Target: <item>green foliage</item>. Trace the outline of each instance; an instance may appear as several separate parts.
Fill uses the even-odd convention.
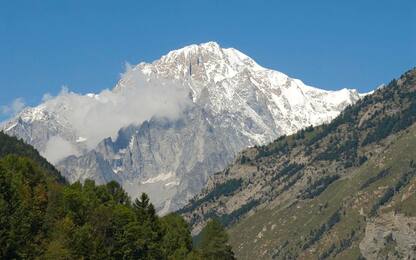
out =
[[[416,171],[412,170],[401,175],[400,179],[397,182],[394,186],[395,187],[389,187],[378,200],[374,203],[370,212],[370,215],[375,215],[378,209],[382,206],[386,204],[395,194],[395,193],[399,192],[402,187],[406,186],[413,177],[416,176]]]
[[[22,140],[18,140],[17,138],[9,136],[0,131],[0,158],[4,157],[7,155],[13,155],[27,157],[38,163],[44,170],[48,172],[50,176],[54,178],[59,182],[63,183],[65,180],[59,173],[54,166],[50,164],[47,160],[40,155],[38,151],[31,146],[26,144]]]
[[[391,115],[393,116],[388,116],[384,117],[381,121],[378,122],[374,130],[367,135],[362,144],[365,145],[376,142],[386,137],[392,133],[393,131],[397,131],[400,129],[397,129],[400,122],[399,119],[400,119],[398,115]]]
[[[195,209],[204,203],[211,200],[216,199],[222,196],[227,196],[231,194],[240,188],[242,184],[242,180],[241,178],[239,179],[231,179],[223,183],[218,185],[209,193],[201,199],[195,201],[191,201],[192,203],[178,211],[178,213],[183,214],[181,213],[189,212]]]
[[[232,213],[228,214],[221,215],[219,218],[219,221],[225,226],[229,226],[239,220],[240,218],[241,217],[248,212],[253,208],[257,206],[260,203],[256,200],[252,200],[250,201],[234,211]]]
[[[145,195],[133,205],[130,204],[128,197],[119,185],[114,183],[98,186],[92,181],[86,181],[84,185],[77,183],[70,185],[64,185],[58,182],[32,160],[14,156],[8,156],[0,160],[0,259],[32,259],[36,258],[55,259],[106,259],[110,258],[123,259],[167,259],[170,254],[184,256],[191,250],[189,246],[191,238],[186,225],[178,219],[175,221],[182,224],[182,228],[176,228],[169,220],[163,226]],[[184,246],[177,241],[188,241],[188,246]],[[172,246],[169,241],[176,241]],[[169,251],[163,250],[170,247]],[[181,254],[175,252],[179,250]]]
[[[12,156],[8,156],[0,161],[0,243],[1,253],[0,258],[5,258],[9,259],[18,258],[33,258],[40,252],[39,248],[42,238],[46,236],[46,232],[43,228],[45,212],[47,207],[47,194],[48,190],[46,180],[40,168],[36,166],[34,162],[28,159]]]
[[[14,138],[0,133],[0,259],[191,259],[203,259],[201,253],[193,250],[191,234],[188,225],[180,215],[172,214],[159,218],[148,196],[144,193],[132,203],[128,195],[117,182],[110,182],[104,185],[96,185],[94,181],[86,180],[83,185],[79,182],[68,185],[58,171],[43,158],[30,146]],[[241,179],[220,187],[214,196],[231,192],[241,185]]]
[[[333,175],[331,176],[326,176],[321,178],[309,186],[307,188],[304,192],[300,197],[303,199],[310,199],[315,197],[322,193],[331,183],[340,178],[339,177],[338,175]]]
[[[361,190],[366,188],[370,186],[373,183],[385,177],[390,173],[389,169],[384,169],[381,171],[376,175],[369,178],[362,184],[360,188]]]
[[[272,144],[265,146],[258,147],[258,152],[256,156],[256,160],[262,157],[266,157],[271,155],[282,154],[287,152],[289,148],[286,135],[283,135],[274,141]]]
[[[415,217],[416,202],[414,189],[416,164],[414,160],[416,137],[416,69],[413,69],[397,80],[367,96],[360,99],[353,105],[348,107],[331,123],[316,127],[308,131],[300,131],[296,134],[280,138],[270,144],[250,149],[248,154],[258,156],[250,161],[250,166],[230,166],[234,174],[254,184],[243,188],[242,195],[251,194],[253,187],[261,205],[243,217],[228,230],[237,257],[253,259],[257,257],[280,259],[360,259],[360,243],[365,235],[366,225],[374,221],[374,217],[383,216],[388,213],[404,214],[408,217]],[[214,211],[223,222],[221,214],[224,204],[229,211],[229,204],[236,200],[237,194],[230,199],[225,198],[199,208],[191,217],[203,222]],[[293,162],[304,164],[304,169],[296,171]],[[281,178],[275,177],[282,173],[287,173]],[[244,206],[238,202],[236,209]],[[383,222],[376,225],[388,225]],[[293,197],[298,198],[290,202]]]
[[[217,219],[220,223],[226,227],[230,226],[237,221],[245,214],[258,205],[259,205],[259,201],[257,200],[251,200],[229,214],[224,214],[219,216],[213,211],[207,212],[204,216],[205,219]]]
[[[231,247],[228,242],[228,236],[223,227],[219,221],[214,219],[214,220],[209,221],[205,227],[201,232],[201,241],[197,247],[200,254],[204,259],[211,260],[222,260],[235,259],[234,255],[232,251]]]
[[[242,179],[231,179],[226,182],[215,187],[215,189],[207,196],[209,201],[210,198],[217,198],[221,196],[226,196],[232,193],[241,187],[242,181]]]
[[[132,203],[120,185],[114,182],[103,185],[96,185],[94,181],[87,180],[84,184],[78,182],[70,185],[60,183],[34,161],[26,158],[14,156],[7,156],[0,161],[0,259],[7,259],[169,259],[198,259],[199,253],[192,251],[192,241],[189,228],[183,218],[175,214],[171,214],[159,219],[147,195],[143,194]]]
[[[310,232],[309,237],[306,243],[302,247],[304,250],[308,248],[316,242],[320,240],[323,235],[327,232],[336,224],[340,221],[340,214],[339,210],[336,210],[325,223],[321,225],[318,229],[315,229]]]
[[[287,162],[284,167],[283,169],[282,169],[273,176],[271,180],[273,181],[286,177],[290,177],[296,173],[304,168],[304,165],[295,163],[289,163]]]
[[[245,164],[250,162],[251,161],[250,158],[244,155],[242,155],[240,159],[240,164]]]
[[[363,141],[361,145],[367,145],[381,140],[392,134],[400,131],[408,127],[416,121],[416,92],[408,92],[404,91],[404,89],[397,86],[397,81],[392,81],[387,87],[389,91],[384,91],[384,98],[389,98],[394,100],[395,95],[400,97],[399,105],[401,106],[401,109],[395,112],[394,114],[385,116],[383,118],[372,123],[372,128],[371,130]],[[409,79],[405,79],[405,81],[410,81],[415,80],[411,78]]]
[[[162,249],[165,255],[169,256],[169,259],[185,259],[186,257],[192,249],[192,241],[188,225],[184,219],[178,214],[172,213],[161,218],[162,229],[164,234],[165,234],[162,240]]]
[[[366,160],[365,156],[358,157],[357,153],[359,146],[359,136],[356,130],[348,125],[348,133],[344,133],[341,139],[336,133],[332,133],[328,139],[328,143],[325,145],[325,150],[317,155],[314,160],[338,161],[342,161],[345,168],[351,167],[355,165],[359,165],[363,164]],[[353,123],[349,121],[342,124],[346,125]],[[348,113],[348,109],[344,113]],[[337,131],[342,131],[338,129]]]

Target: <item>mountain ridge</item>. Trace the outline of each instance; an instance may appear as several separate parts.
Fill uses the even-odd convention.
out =
[[[216,218],[229,227],[231,242],[237,257],[243,259],[258,257],[266,259],[355,259],[359,258],[376,259],[383,257],[398,259],[415,256],[411,249],[415,233],[400,222],[412,227],[416,226],[415,198],[416,172],[414,163],[416,136],[416,69],[412,69],[386,86],[365,97],[353,105],[349,106],[329,124],[304,129],[292,135],[280,137],[268,145],[258,146],[244,150],[226,169],[210,177],[207,188],[180,211],[193,227],[193,234],[196,235],[208,219]],[[392,240],[396,242],[391,248],[386,248]],[[391,235],[391,240],[385,241]]]
[[[354,103],[362,97],[354,90],[327,91],[308,86],[279,72],[264,68],[247,56],[232,48],[224,49],[214,42],[204,44],[193,45],[171,52],[152,63],[141,63],[128,69],[114,89],[95,94],[80,95],[66,91],[34,108],[29,108],[3,126],[8,134],[20,137],[40,150],[44,155],[48,155],[67,178],[72,181],[93,178],[99,183],[115,180],[121,182],[133,197],[141,191],[147,191],[154,200],[159,195],[159,201],[152,201],[162,213],[178,209],[205,185],[208,176],[222,169],[244,148],[269,142],[283,134],[289,134],[308,126],[328,122],[348,105]],[[161,181],[150,183],[148,179]],[[166,180],[162,176],[172,176]]]

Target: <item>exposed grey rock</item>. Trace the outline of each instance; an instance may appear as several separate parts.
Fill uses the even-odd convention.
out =
[[[395,214],[392,212],[387,214],[383,214],[367,224],[366,229],[365,236],[359,245],[361,253],[367,260],[378,259],[416,259],[416,217],[407,217],[401,214]]]
[[[87,146],[83,137],[66,116],[77,109],[62,101],[51,106],[43,104],[37,107],[28,109],[3,126],[7,133],[20,137],[43,152],[52,137],[57,136],[69,143],[76,154],[55,163],[70,181],[93,179],[100,183],[115,180],[120,181],[133,198],[143,191],[148,193],[158,209],[163,213],[179,208],[204,187],[210,175],[225,168],[239,151],[247,147],[266,143],[284,134],[290,134],[309,125],[317,125],[329,121],[339,114],[346,106],[357,101],[361,96],[354,90],[327,91],[308,86],[279,72],[261,67],[254,60],[232,48],[227,49],[221,48],[216,43],[210,42],[199,45],[192,45],[169,53],[151,64],[141,63],[124,75],[112,92],[116,94],[125,92],[135,87],[137,77],[143,77],[155,84],[159,81],[177,81],[189,94],[190,104],[178,118],[168,119],[156,115],[141,124],[121,125],[117,138],[106,138],[92,149]],[[83,102],[87,102],[100,99],[100,95],[88,95]]]

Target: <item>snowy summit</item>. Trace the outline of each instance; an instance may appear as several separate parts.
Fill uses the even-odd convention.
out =
[[[101,183],[113,180],[119,181],[133,198],[143,191],[148,193],[161,213],[179,208],[204,187],[209,176],[225,167],[244,148],[269,142],[281,135],[290,134],[311,125],[318,125],[332,120],[348,105],[355,103],[361,96],[356,90],[348,89],[329,91],[309,86],[278,71],[262,67],[248,56],[233,48],[223,48],[213,41],[197,45],[192,45],[172,51],[151,63],[141,63],[127,70],[114,88],[97,94],[81,95],[67,91],[36,107],[26,109],[3,126],[6,133],[20,137],[33,145],[60,169],[69,181],[84,180],[89,177]]]

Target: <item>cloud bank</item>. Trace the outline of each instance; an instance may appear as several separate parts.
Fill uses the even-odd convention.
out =
[[[71,92],[67,88],[63,88],[59,95],[53,97],[49,94],[45,94],[42,105],[47,110],[55,113],[61,122],[73,129],[78,138],[90,149],[94,148],[97,144],[105,138],[110,137],[115,138],[119,129],[132,124],[139,124],[154,117],[162,117],[173,119],[179,117],[184,109],[191,104],[189,97],[187,88],[177,83],[158,78],[154,78],[143,75],[139,69],[132,68],[128,66],[119,83],[112,91],[107,89],[97,94],[91,94],[83,95]],[[59,137],[55,137],[50,139],[44,152],[45,157],[54,163],[68,156],[79,152],[69,141]]]
[[[48,161],[54,164],[67,157],[67,156],[74,155],[79,155],[79,152],[75,146],[68,141],[59,136],[55,136],[51,138],[50,138],[46,145],[46,148],[44,152],[42,152],[42,156],[43,156],[48,159]]]

